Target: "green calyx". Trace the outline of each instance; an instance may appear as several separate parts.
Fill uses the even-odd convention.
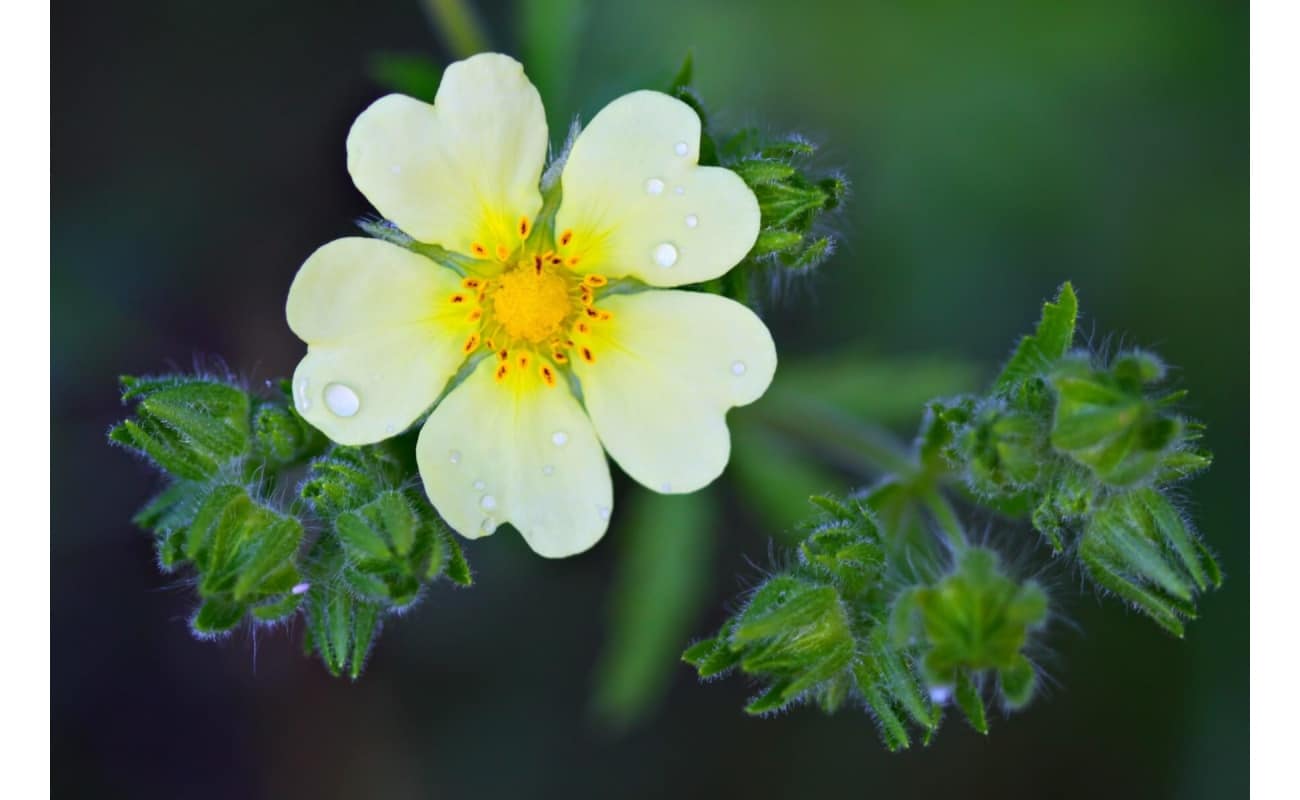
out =
[[[177,375],[156,378],[122,378],[124,402],[135,403],[135,414],[109,431],[110,441],[146,457],[168,478],[167,486],[137,514],[133,521],[153,534],[161,567],[192,572],[200,603],[190,622],[196,636],[222,636],[240,625],[278,623],[302,612],[308,618],[306,645],[317,652],[332,674],[357,678],[385,617],[414,603],[425,586],[443,577],[463,586],[471,584],[470,572],[456,541],[419,492],[396,489],[411,482],[400,443],[350,448],[331,446],[293,407],[287,382],[267,383],[268,397],[253,394],[229,378]],[[290,483],[305,471],[306,477],[296,489]]]

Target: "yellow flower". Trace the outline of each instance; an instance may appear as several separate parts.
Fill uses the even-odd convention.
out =
[[[559,210],[545,210],[539,185],[549,139],[541,99],[516,60],[497,54],[481,54],[448,67],[433,106],[398,94],[381,98],[359,116],[347,137],[348,167],[355,184],[381,213],[413,238],[460,255],[457,270],[397,245],[374,239],[346,238],[329,243],[308,257],[293,283],[286,308],[290,327],[309,347],[294,376],[295,403],[305,418],[339,444],[376,443],[406,429],[437,401],[420,434],[416,453],[425,489],[440,514],[458,533],[474,539],[509,521],[541,556],[561,557],[587,550],[606,532],[613,502],[609,469],[601,446],[632,478],[660,493],[697,491],[720,475],[730,457],[726,410],[755,401],[770,384],[777,360],[771,336],[761,321],[743,305],[711,294],[663,289],[718,278],[741,260],[756,241],[760,217],[756,197],[734,172],[697,165],[701,123],[691,107],[662,93],[639,90],[605,106],[578,137],[563,167]]]

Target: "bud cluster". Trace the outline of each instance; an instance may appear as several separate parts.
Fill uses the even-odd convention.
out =
[[[361,448],[333,447],[298,414],[290,399],[288,384],[269,385],[271,397],[255,396],[230,377],[174,375],[161,378],[122,378],[123,401],[135,404],[134,415],[111,429],[109,440],[149,459],[169,480],[165,488],[136,515],[134,522],[153,533],[161,567],[192,572],[200,603],[189,623],[196,636],[222,636],[240,625],[281,622],[302,611],[307,618],[307,642],[334,675],[358,676],[385,616],[415,602],[423,586],[443,576],[460,585],[470,584],[470,573],[457,544],[419,492],[399,490],[407,478],[393,443]],[[307,478],[297,487],[287,484],[305,469]],[[278,498],[293,497],[286,507]]]
[[[920,728],[927,743],[951,702],[975,729],[987,733],[986,698],[995,697],[1010,712],[1028,705],[1041,681],[1031,657],[1050,618],[1048,594],[1034,580],[1015,577],[995,550],[971,544],[943,490],[952,489],[1012,521],[1026,518],[1048,541],[1056,556],[1075,560],[1100,590],[1116,595],[1177,636],[1195,614],[1195,596],[1222,581],[1215,561],[1168,497],[1167,486],[1209,465],[1209,456],[1196,448],[1200,427],[1177,414],[1173,405],[1183,395],[1159,390],[1166,369],[1154,355],[1134,350],[1103,361],[1073,350],[1078,301],[1067,283],[1055,302],[1046,304],[1038,330],[1023,339],[986,396],[963,396],[929,403],[911,463],[850,499],[811,498],[822,512],[805,526],[795,560],[766,579],[715,636],[695,644],[683,656],[704,679],[737,669],[764,687],[745,709],[759,715],[808,701],[831,713],[850,700],[874,715],[886,745],[895,750],[910,744],[909,725]]]

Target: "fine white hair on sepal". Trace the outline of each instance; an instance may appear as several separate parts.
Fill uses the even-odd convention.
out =
[[[571,123],[564,143],[558,152],[554,152],[550,161],[541,178],[540,186],[541,192],[547,192],[557,183],[563,171],[573,147],[582,129],[580,119],[575,116]]]

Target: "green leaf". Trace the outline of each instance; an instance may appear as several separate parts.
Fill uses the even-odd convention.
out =
[[[1018,385],[1033,377],[1040,376],[1068,351],[1073,341],[1078,313],[1077,298],[1071,284],[1067,281],[1060,289],[1056,301],[1044,304],[1041,319],[1034,334],[1024,337],[994,383],[994,392],[1001,394],[1009,393]]]
[[[642,721],[660,703],[668,687],[676,658],[688,639],[691,621],[699,612],[707,580],[716,509],[712,495],[706,492],[668,496],[639,491],[632,497],[621,537],[622,545],[611,608],[609,638],[600,659],[595,682],[594,711],[602,721],[621,730]]]

